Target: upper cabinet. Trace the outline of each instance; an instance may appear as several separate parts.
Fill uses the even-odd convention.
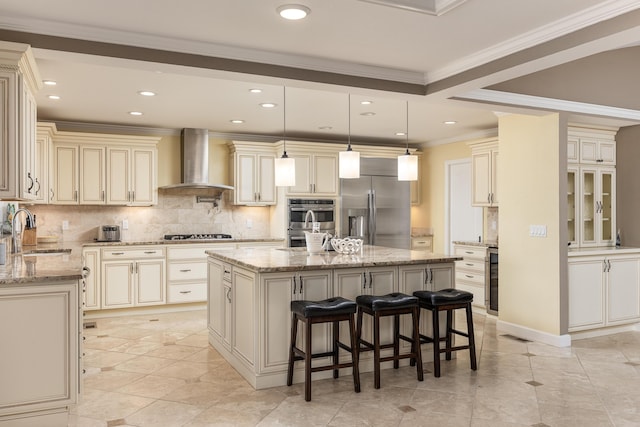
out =
[[[52,142],[53,136],[56,131],[56,127],[54,123],[38,123],[35,148],[35,199],[32,200],[36,203],[43,204],[49,203],[51,191],[50,176],[50,164],[53,160],[51,151],[52,147]]]
[[[296,196],[337,196],[339,192],[338,181],[338,155],[336,152],[332,153],[326,153],[311,151],[305,151],[297,149],[288,151],[288,155],[295,159],[296,177],[295,185],[287,188],[287,195]]]
[[[497,138],[492,138],[468,144],[472,150],[472,206],[498,207],[498,182],[497,177],[499,148]]]
[[[275,169],[274,164],[276,155],[274,148],[270,145],[247,142],[234,141],[229,145],[230,151],[230,168],[233,184],[233,203],[237,205],[276,205]]]
[[[568,195],[567,193],[569,243],[571,247],[583,247],[614,246],[616,236],[616,178],[615,131],[607,130],[569,127],[567,143],[567,156],[568,164],[567,173]]]
[[[68,132],[58,132],[54,134],[52,146],[52,187],[50,193],[50,203],[59,204],[108,205],[147,206],[157,204],[157,143],[160,138],[123,135],[114,135]]]
[[[35,200],[37,187],[36,178],[40,183],[40,177],[36,177],[36,138],[37,108],[35,100],[35,94],[41,87],[41,81],[30,46],[25,44],[6,42],[0,42],[0,100],[2,104],[0,118],[0,199]]]

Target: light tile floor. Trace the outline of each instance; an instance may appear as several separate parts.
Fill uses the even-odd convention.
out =
[[[474,427],[557,426],[567,427],[640,426],[640,332],[627,332],[605,337],[574,341],[572,348],[557,348],[539,343],[522,341],[497,332],[494,318],[475,314],[479,370],[470,371],[467,352],[459,352],[457,360],[443,362],[441,378],[433,378],[431,362],[425,365],[425,382],[417,382],[413,367],[383,370],[381,390],[374,390],[372,373],[361,374],[362,393],[354,394],[350,375],[344,375],[338,380],[314,381],[312,402],[305,402],[303,384],[256,391],[241,378],[207,342],[206,311],[176,313],[99,319],[95,329],[86,329],[84,390],[81,403],[72,412],[70,426],[96,427],[131,426],[177,427],[232,426],[470,426]]]

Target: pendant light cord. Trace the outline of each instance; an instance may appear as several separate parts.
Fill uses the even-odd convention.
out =
[[[282,158],[288,158],[286,150],[286,86],[283,86],[283,153]]]
[[[348,95],[348,144],[347,151],[352,151],[352,148],[350,143],[351,125],[350,106],[350,92]]]
[[[409,148],[408,150],[409,137],[408,132],[409,120],[408,105],[408,101],[406,101],[406,129],[405,133],[406,141],[406,155],[410,155]]]

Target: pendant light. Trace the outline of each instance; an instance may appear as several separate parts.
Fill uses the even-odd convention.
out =
[[[286,87],[283,87],[283,153],[282,157],[275,159],[274,163],[275,179],[275,185],[281,187],[295,186],[295,159],[288,157],[286,150]]]
[[[348,145],[347,150],[339,153],[339,178],[353,179],[360,177],[360,153],[352,150],[350,142],[350,93],[348,99],[349,114],[348,115]]]
[[[406,151],[404,155],[398,156],[398,181],[417,181],[418,177],[418,156],[411,155],[408,148],[408,127],[409,123],[408,104],[408,100],[406,103],[406,129],[405,133],[406,139]]]

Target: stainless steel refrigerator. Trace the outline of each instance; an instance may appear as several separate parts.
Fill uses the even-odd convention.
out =
[[[340,212],[342,236],[362,238],[365,244],[406,249],[410,249],[410,186],[408,181],[397,181],[397,159],[367,158],[360,158],[361,177],[357,179],[341,179],[341,212]]]

